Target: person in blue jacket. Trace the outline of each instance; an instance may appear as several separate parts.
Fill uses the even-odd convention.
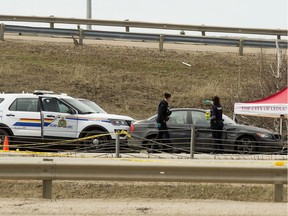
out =
[[[210,111],[210,117],[211,115],[210,122],[212,132],[212,136],[214,140],[214,148],[213,153],[223,153],[222,136],[223,127],[224,127],[222,115],[223,109],[220,103],[220,99],[218,96],[214,96],[213,100],[213,104]]]

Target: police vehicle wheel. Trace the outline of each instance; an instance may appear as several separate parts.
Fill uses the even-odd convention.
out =
[[[249,154],[256,153],[257,149],[257,145],[255,141],[252,137],[246,136],[241,137],[237,142],[237,145],[238,153],[245,154]]]
[[[92,130],[88,132],[87,132],[85,136],[86,137],[96,136],[91,138],[86,139],[83,141],[84,147],[86,151],[94,152],[98,150],[97,149],[105,150],[107,147],[108,142],[109,144],[109,135],[102,135],[106,133],[105,132],[98,130]]]
[[[3,144],[4,142],[5,136],[9,136],[9,135],[5,130],[1,129],[0,130],[0,143]]]

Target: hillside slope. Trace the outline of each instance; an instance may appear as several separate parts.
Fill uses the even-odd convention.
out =
[[[158,103],[165,91],[171,92],[173,97],[170,107],[204,107],[203,102],[205,98],[210,98],[216,94],[220,96],[226,113],[231,115],[234,102],[247,101],[264,97],[276,90],[276,82],[280,88],[287,84],[287,67],[282,69],[282,80],[276,80],[271,74],[271,66],[276,71],[276,56],[261,53],[257,54],[247,54],[240,56],[235,53],[226,53],[164,50],[162,53],[155,49],[128,47],[118,47],[106,45],[93,45],[75,46],[71,43],[59,43],[8,40],[0,42],[0,73],[1,79],[0,92],[31,92],[36,89],[49,90],[56,92],[63,92],[76,97],[87,98],[96,102],[108,112],[129,115],[137,120],[148,117],[156,112]],[[184,64],[182,62],[190,63],[191,67]],[[286,55],[282,59],[286,61]]]

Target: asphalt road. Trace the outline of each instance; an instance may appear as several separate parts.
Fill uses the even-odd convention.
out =
[[[246,215],[253,216],[287,216],[288,211],[287,207],[287,203],[276,203],[254,202],[218,201],[220,200],[182,200],[176,199],[171,200],[167,199],[126,199],[122,200],[116,199],[92,199],[54,200],[32,199],[0,199],[0,215],[10,216],[11,215],[19,215],[23,216],[38,215],[44,216],[57,215],[76,215],[78,216],[91,215],[147,215],[151,216],[158,215],[177,215],[182,216],[186,215],[201,216],[232,216],[242,216]]]

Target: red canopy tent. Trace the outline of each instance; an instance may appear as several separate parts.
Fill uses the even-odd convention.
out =
[[[288,116],[288,87],[287,87],[282,90],[274,94],[263,99],[258,100],[245,103],[235,103],[234,106],[234,113],[237,114],[243,115],[260,116],[264,117],[283,118],[287,118]]]
[[[235,103],[234,106],[234,114],[265,117],[280,118],[281,120],[280,128],[281,126],[280,132],[282,132],[282,119],[284,118],[288,119],[288,86],[280,91],[272,95],[262,99],[249,102],[245,103]]]

